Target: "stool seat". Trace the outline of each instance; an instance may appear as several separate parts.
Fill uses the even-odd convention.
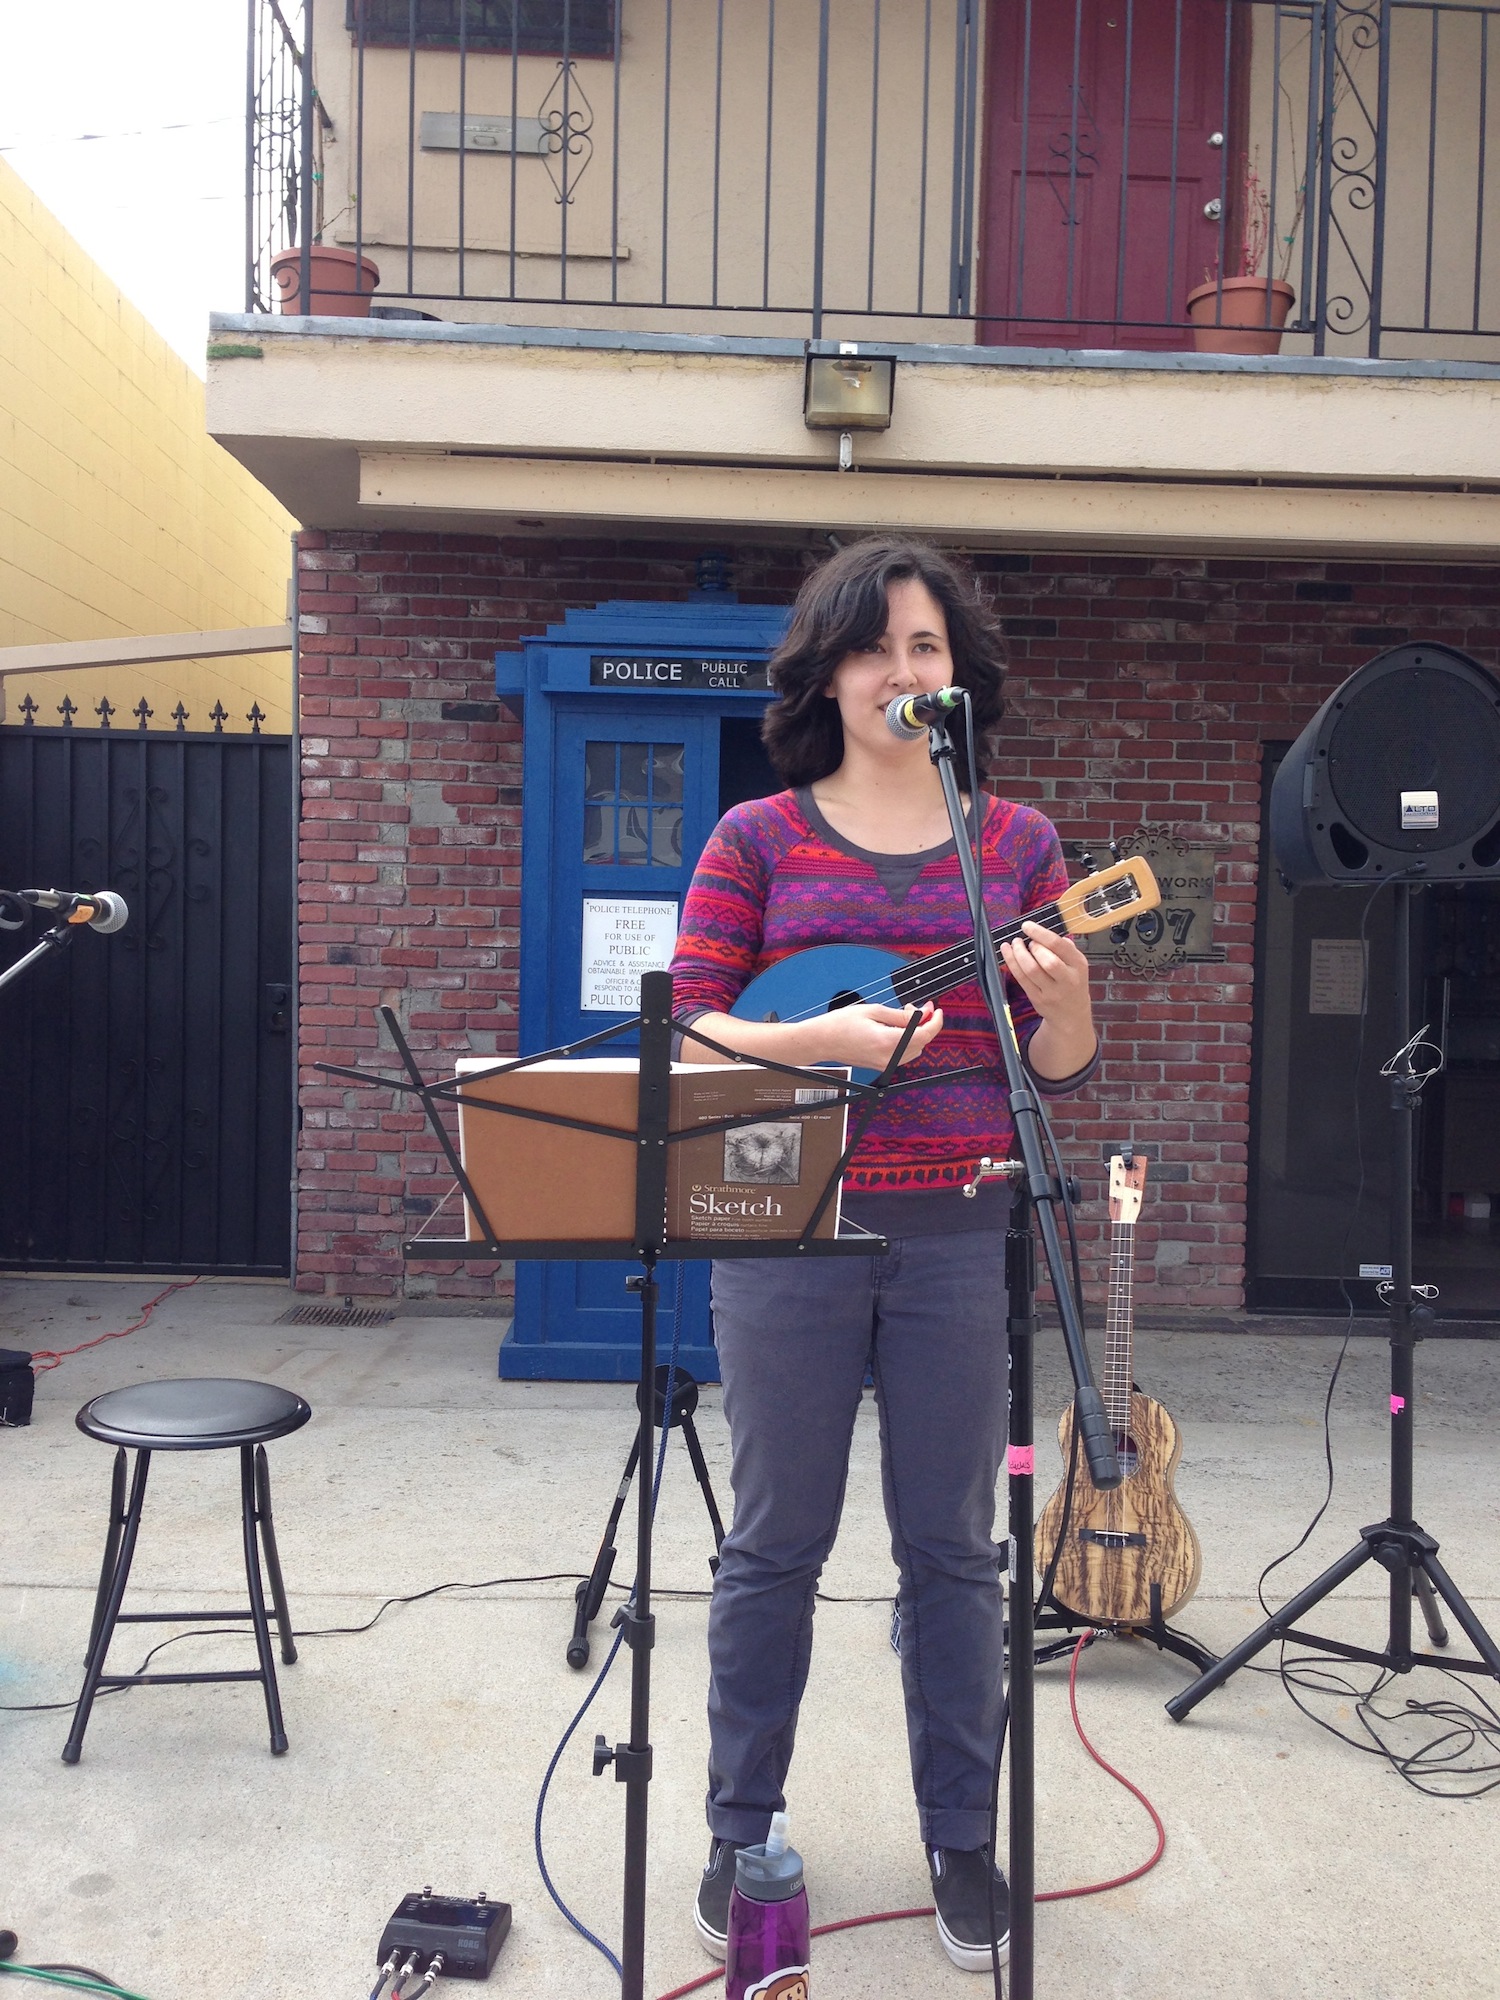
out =
[[[88,1436],[116,1446],[154,1450],[211,1450],[259,1444],[291,1433],[311,1419],[311,1407],[299,1396],[278,1386],[237,1378],[180,1378],[134,1384],[93,1397],[77,1414],[76,1426]]]

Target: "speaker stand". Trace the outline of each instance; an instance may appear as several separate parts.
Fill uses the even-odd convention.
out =
[[[1402,881],[1394,884],[1395,999],[1400,1051],[1387,1068],[1391,1083],[1392,1135],[1392,1275],[1390,1293],[1390,1511],[1385,1520],[1362,1529],[1359,1541],[1314,1581],[1165,1705],[1169,1715],[1180,1722],[1201,1700],[1272,1642],[1286,1638],[1334,1655],[1403,1674],[1420,1664],[1500,1678],[1500,1650],[1437,1558],[1439,1543],[1416,1522],[1413,1513],[1414,1347],[1433,1315],[1427,1306],[1413,1307],[1412,1279],[1413,1115],[1427,1073],[1413,1068],[1410,1046],[1410,953],[1412,884]],[[1379,1651],[1304,1632],[1297,1624],[1301,1617],[1372,1560],[1389,1572],[1389,1614],[1386,1646]],[[1432,1645],[1448,1643],[1436,1600],[1442,1600],[1480,1657],[1474,1661],[1412,1650],[1412,1602],[1419,1601]]]

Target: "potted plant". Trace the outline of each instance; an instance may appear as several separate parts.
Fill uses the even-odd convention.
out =
[[[293,245],[277,253],[271,260],[272,276],[280,292],[280,310],[284,314],[369,317],[372,296],[379,282],[379,267],[369,258],[342,247],[315,242],[310,247],[310,305],[304,304],[301,295],[301,247]]]
[[[1284,276],[1259,275],[1269,246],[1271,219],[1269,197],[1253,165],[1244,162],[1242,193],[1242,230],[1238,276],[1205,275],[1205,283],[1188,293],[1186,314],[1193,327],[1193,344],[1196,351],[1243,354],[1276,354],[1280,348],[1282,333],[1296,295]],[[1295,221],[1282,250],[1284,268],[1288,268],[1297,225]]]

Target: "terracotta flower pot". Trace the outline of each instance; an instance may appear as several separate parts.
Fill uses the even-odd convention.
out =
[[[1186,301],[1187,316],[1193,327],[1193,344],[1196,351],[1241,354],[1274,354],[1279,351],[1283,328],[1295,299],[1294,289],[1284,281],[1253,277],[1239,277],[1208,282],[1190,292]]]
[[[294,246],[277,253],[271,261],[272,276],[281,293],[280,308],[283,314],[300,314],[310,311],[312,315],[369,317],[371,298],[379,282],[379,269],[372,260],[338,246],[314,244],[310,250],[311,307],[304,305],[301,296],[301,248]]]

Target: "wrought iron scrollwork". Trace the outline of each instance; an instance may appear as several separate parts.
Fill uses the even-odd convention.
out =
[[[568,59],[558,61],[557,72],[537,111],[542,128],[540,151],[560,205],[572,205],[577,185],[592,159],[594,111],[578,77],[576,61]]]
[[[1078,228],[1081,219],[1074,202],[1078,183],[1091,179],[1099,168],[1098,131],[1081,88],[1074,85],[1075,113],[1069,124],[1052,135],[1047,144],[1048,158],[1044,172],[1048,184],[1063,213],[1065,227]]]
[[[1322,328],[1342,336],[1354,335],[1372,323],[1373,232],[1366,246],[1359,218],[1367,217],[1378,227],[1379,184],[1389,137],[1380,130],[1377,103],[1383,59],[1380,0],[1326,0],[1323,20],[1317,155],[1319,167],[1319,205],[1318,320]],[[1339,253],[1336,272],[1329,271],[1336,245]]]

